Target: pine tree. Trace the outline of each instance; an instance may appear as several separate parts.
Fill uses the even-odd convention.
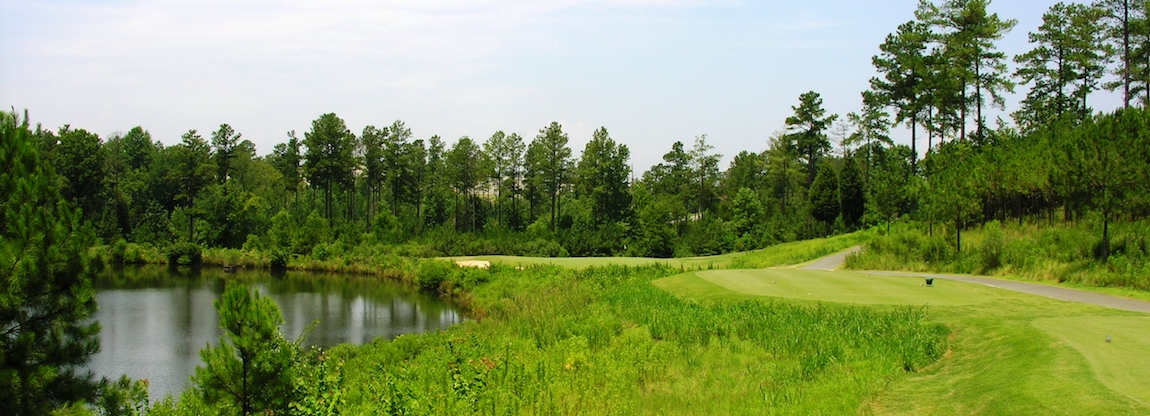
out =
[[[0,268],[0,327],[5,335],[0,338],[0,406],[8,415],[46,415],[54,408],[71,402],[94,399],[95,387],[90,374],[76,373],[98,349],[99,324],[90,320],[96,309],[95,293],[91,285],[91,273],[87,266],[87,248],[91,240],[82,231],[79,214],[62,201],[57,186],[57,179],[41,158],[35,137],[29,129],[26,117],[22,122],[15,113],[0,113],[0,173]]]

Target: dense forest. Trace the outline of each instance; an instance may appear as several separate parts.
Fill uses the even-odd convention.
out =
[[[577,157],[562,126],[552,122],[532,138],[498,131],[482,141],[463,136],[451,144],[439,137],[416,138],[401,120],[382,127],[366,126],[357,135],[335,114],[322,114],[302,136],[293,131],[267,156],[258,156],[254,145],[226,123],[206,135],[190,129],[176,145],[164,146],[140,126],[104,139],[77,127],[35,131],[47,160],[61,176],[62,194],[90,221],[105,244],[131,243],[162,248],[183,241],[205,246],[316,255],[366,243],[389,245],[408,255],[510,254],[540,256],[692,256],[750,249],[908,218],[963,227],[992,219],[1027,218],[1074,220],[1095,212],[1107,220],[1143,216],[1149,212],[1145,103],[1150,102],[1150,33],[1145,4],[1110,1],[1092,5],[1058,3],[1043,15],[1043,25],[1029,37],[1034,49],[1013,58],[1018,70],[1008,72],[1007,57],[994,46],[1016,23],[986,11],[987,0],[920,4],[914,18],[889,35],[873,60],[878,75],[861,95],[860,111],[844,115],[827,114],[817,91],[798,96],[784,129],[770,136],[767,150],[739,152],[723,171],[706,135],[671,145],[662,162],[641,173],[632,170],[629,148],[600,127]],[[986,118],[990,108],[1004,108],[1004,93],[1030,88],[1010,124],[1000,118],[991,127]],[[1090,108],[1088,97],[1100,89],[1120,91],[1125,107],[1104,115]],[[902,124],[911,129],[910,147],[892,143],[889,130]]]

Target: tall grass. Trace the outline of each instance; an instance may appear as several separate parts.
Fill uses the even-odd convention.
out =
[[[516,414],[719,413],[851,413],[890,378],[928,364],[942,355],[944,328],[931,323],[922,309],[875,310],[859,307],[750,301],[703,304],[684,300],[652,285],[651,280],[679,272],[659,265],[636,268],[618,266],[573,270],[538,265],[520,269],[499,267],[477,272],[485,275],[470,288],[472,307],[484,316],[441,333],[404,336],[359,347],[340,346],[331,355],[345,360],[347,413],[459,414],[464,413]]]
[[[949,272],[1015,276],[1029,279],[1150,290],[1150,218],[1133,222],[1119,222],[1111,225],[1111,255],[1105,263],[1099,257],[1101,242],[1101,222],[1089,221],[1053,226],[993,222],[963,232],[963,253],[956,252],[956,240],[953,230],[936,226],[932,235],[923,224],[903,224],[895,227],[889,233],[879,232],[865,245],[864,251],[847,259],[847,268]]]

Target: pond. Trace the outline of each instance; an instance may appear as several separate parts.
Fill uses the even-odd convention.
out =
[[[195,367],[201,364],[199,353],[209,342],[216,344],[222,335],[213,302],[224,290],[227,280],[242,280],[276,301],[282,311],[285,322],[280,329],[292,341],[316,320],[318,324],[305,338],[304,345],[326,347],[344,343],[363,344],[380,337],[391,339],[403,334],[443,329],[463,319],[454,307],[435,297],[397,283],[374,278],[298,272],[291,272],[275,277],[265,271],[244,271],[227,273],[217,268],[192,269],[143,266],[107,270],[94,280],[99,309],[94,318],[101,323],[101,350],[92,357],[88,366],[96,375],[116,379],[125,374],[134,379],[148,379],[150,399],[159,400],[169,393],[178,394],[188,386]]]

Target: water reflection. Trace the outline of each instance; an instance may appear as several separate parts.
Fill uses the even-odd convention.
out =
[[[304,345],[330,346],[342,343],[366,343],[378,337],[392,338],[403,334],[442,329],[462,319],[453,307],[433,297],[393,283],[376,279],[294,272],[273,279],[267,272],[245,271],[225,275],[221,269],[170,269],[163,267],[128,267],[109,271],[95,279],[99,308],[95,318],[101,323],[101,351],[93,357],[89,366],[97,375],[118,378],[120,374],[149,380],[151,398],[157,399],[170,392],[177,393],[185,388],[194,368],[201,363],[198,353],[209,342],[215,343],[221,335],[213,302],[224,290],[226,279],[243,280],[276,301],[282,310],[285,322],[281,329],[290,339],[295,339],[316,320],[320,322],[306,337]]]

